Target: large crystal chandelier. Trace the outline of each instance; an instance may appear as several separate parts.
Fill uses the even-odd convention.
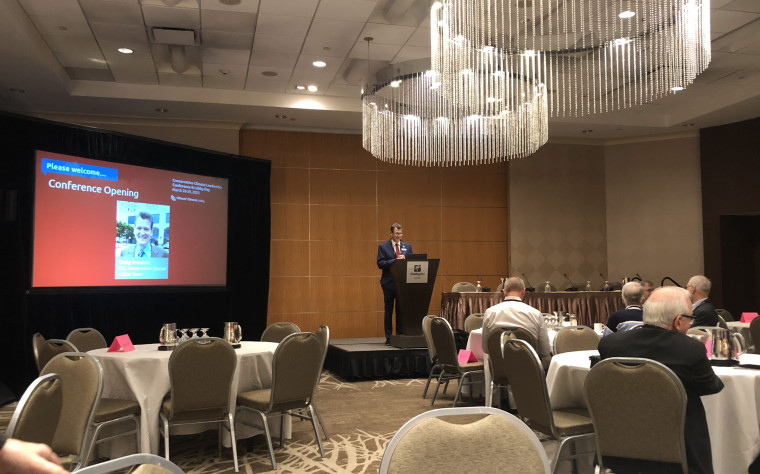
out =
[[[363,125],[363,146],[379,159],[397,164],[421,166],[453,166],[491,163],[531,155],[548,140],[548,110],[544,86],[530,74],[537,69],[538,60],[536,56],[523,55],[514,59],[513,70],[506,71],[496,82],[500,95],[484,99],[481,107],[448,98],[443,92],[441,72],[429,68],[429,63],[417,61],[393,65],[377,74],[377,83],[366,88],[362,97]]]
[[[544,70],[551,116],[574,116],[611,111],[652,101],[688,86],[710,61],[709,0],[444,0],[433,5],[431,17],[433,68],[445,66],[443,84],[447,95],[457,102],[464,98],[469,105],[482,107],[482,101],[492,97],[493,74],[517,55],[536,54],[540,59],[539,69]],[[474,87],[463,87],[462,75],[473,77]]]

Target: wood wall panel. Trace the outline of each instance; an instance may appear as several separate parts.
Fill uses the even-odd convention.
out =
[[[376,277],[353,277],[310,277],[310,295],[312,303],[311,310],[317,312],[337,312],[370,311],[376,310],[375,301],[375,295],[379,288]]]
[[[377,245],[372,241],[316,241],[312,240],[310,249],[311,271],[311,276],[374,276],[379,271],[376,265]]]
[[[375,193],[376,183],[376,173],[368,171],[340,170],[311,170],[310,182],[311,186],[311,204],[349,205],[375,205],[376,201]]]
[[[309,241],[272,240],[270,254],[270,276],[309,276]]]
[[[309,277],[280,277],[270,276],[269,314],[286,313],[309,312],[311,306],[309,298]]]
[[[507,242],[443,242],[443,258],[451,265],[447,265],[447,274],[462,275],[500,275],[506,273],[507,255]]]
[[[374,240],[377,226],[377,206],[343,206],[311,205],[311,239],[316,240]]]
[[[270,190],[272,204],[278,203],[297,204],[309,204],[309,170],[292,168],[275,168],[273,167],[271,171],[270,185],[271,191]]]
[[[309,148],[303,146],[304,135],[299,132],[291,132],[256,130],[241,130],[240,153],[246,156],[268,159],[272,161],[272,168],[279,167],[309,168]]]
[[[449,171],[442,173],[442,205],[449,207],[488,207],[505,208],[508,198],[508,175],[501,173],[488,174],[478,173],[453,173]]]
[[[505,208],[477,208],[443,207],[442,212],[442,240],[447,241],[503,241],[508,229],[507,213]]]
[[[403,171],[405,170],[378,172],[378,205],[383,206],[402,206],[412,203],[418,206],[441,206],[441,185],[440,174],[434,171],[423,169],[424,170]]]
[[[290,240],[309,240],[309,206],[298,204],[271,204],[271,240],[278,240],[283,239]]]
[[[379,207],[378,212],[378,240],[386,240],[390,238],[390,225],[395,222],[399,223],[403,226],[404,234],[404,240],[408,239],[414,246],[414,242],[420,240],[440,240],[441,236],[441,211],[440,207],[417,207],[410,204],[403,206],[389,206]]]
[[[310,147],[311,168],[334,169],[375,170],[377,166],[377,160],[368,152],[362,148],[361,136],[357,135],[337,134],[311,134]]]

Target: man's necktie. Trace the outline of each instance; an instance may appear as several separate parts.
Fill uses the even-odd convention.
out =
[[[395,253],[397,258],[399,258],[401,255],[399,245],[397,242],[395,245]]]
[[[144,257],[146,256],[145,251],[143,248],[140,252],[139,257]]]

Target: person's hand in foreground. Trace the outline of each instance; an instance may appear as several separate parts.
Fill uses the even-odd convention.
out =
[[[7,439],[0,450],[0,474],[10,473],[59,474],[68,473],[68,471],[61,466],[61,462],[51,448],[45,444],[31,443],[13,439]]]

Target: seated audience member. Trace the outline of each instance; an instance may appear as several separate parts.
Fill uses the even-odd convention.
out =
[[[710,439],[705,414],[700,396],[718,393],[723,387],[723,383],[715,374],[707,358],[704,344],[685,335],[693,321],[691,304],[688,291],[678,287],[662,287],[653,291],[643,308],[643,325],[638,329],[612,334],[601,339],[599,349],[601,359],[613,357],[640,357],[655,360],[669,367],[680,378],[688,397],[686,411],[685,434],[687,462],[690,473],[713,473]],[[639,472],[671,472],[666,468],[674,466],[669,464],[612,457],[605,459],[605,465],[616,473]],[[675,465],[675,472],[680,472],[680,467]],[[658,403],[653,399],[650,403]]]
[[[655,286],[653,282],[649,280],[644,280],[640,282],[644,289],[644,291],[641,303],[643,305],[649,297],[654,289],[655,289]]]
[[[616,332],[619,324],[628,321],[642,321],[642,300],[644,293],[644,288],[639,282],[633,281],[624,285],[621,293],[622,299],[625,305],[625,309],[614,312],[609,317],[606,325],[611,331]]]
[[[695,318],[694,326],[718,326],[719,318],[714,306],[708,299],[711,288],[711,281],[704,276],[697,275],[690,278],[687,284],[686,288],[690,295],[693,310],[693,314]]]
[[[522,279],[518,277],[510,277],[505,281],[503,290],[504,301],[487,309],[484,314],[482,336],[484,352],[487,352],[487,343],[489,334],[496,328],[500,326],[519,326],[524,328],[536,338],[538,355],[542,362],[548,361],[551,356],[551,349],[548,334],[543,315],[540,311],[522,302],[525,294],[525,285]]]
[[[62,474],[69,472],[62,467],[59,459],[49,446],[44,444],[32,443],[10,438],[0,435],[0,474],[12,473],[25,474]]]

